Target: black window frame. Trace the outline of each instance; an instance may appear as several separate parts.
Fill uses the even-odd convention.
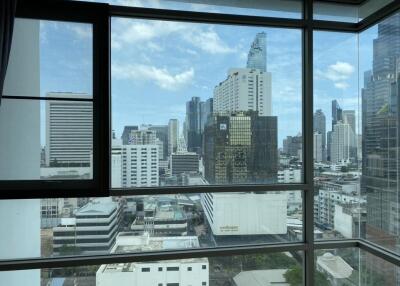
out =
[[[69,101],[89,101],[93,103],[93,160],[92,171],[93,175],[91,179],[73,180],[60,179],[50,180],[43,179],[31,180],[0,180],[0,199],[21,199],[73,197],[100,197],[109,195],[110,173],[110,158],[109,154],[110,146],[110,122],[107,116],[110,112],[110,47],[108,43],[110,36],[109,8],[107,4],[80,2],[71,3],[57,0],[53,1],[45,0],[33,1],[21,0],[17,2],[16,18],[25,18],[39,20],[84,23],[92,25],[93,51],[92,55],[93,73],[93,93],[91,99],[78,99],[43,97],[34,97],[15,95],[3,95],[3,100],[35,100],[44,101],[48,100]]]

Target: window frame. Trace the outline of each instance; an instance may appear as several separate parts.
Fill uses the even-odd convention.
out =
[[[9,95],[3,95],[3,99],[22,100],[35,100],[44,101],[51,100],[93,102],[93,162],[92,169],[93,175],[92,179],[74,180],[47,180],[43,179],[31,180],[0,180],[0,199],[25,199],[71,197],[96,197],[109,195],[110,173],[110,158],[108,152],[110,148],[110,135],[107,131],[111,127],[107,116],[110,112],[110,48],[107,43],[110,38],[110,23],[108,17],[108,5],[104,4],[79,2],[71,4],[65,1],[30,1],[22,0],[17,3],[16,18],[25,18],[39,20],[60,21],[92,24],[93,49],[92,53],[93,75],[93,94],[91,99],[79,99],[43,97],[36,97]]]
[[[0,271],[6,271],[45,268],[52,268],[115,263],[140,262],[233,255],[269,253],[288,251],[303,251],[303,285],[314,286],[314,250],[319,249],[359,247],[400,267],[400,255],[360,238],[334,241],[314,241],[314,236],[313,127],[313,30],[320,30],[358,33],[370,27],[386,17],[400,10],[400,1],[394,1],[358,23],[348,23],[319,20],[313,20],[313,0],[303,0],[303,19],[292,19],[169,10],[131,7],[63,0],[41,0],[37,1],[19,0],[17,8],[17,17],[60,21],[87,22],[93,24],[93,82],[94,126],[93,147],[94,151],[93,180],[84,181],[0,181],[0,199],[15,199],[114,196],[154,195],[186,193],[235,192],[258,191],[284,191],[299,190],[303,192],[303,238],[302,242],[250,245],[227,247],[219,246],[211,248],[167,251],[138,252],[119,254],[0,260]],[[302,124],[303,144],[303,182],[298,184],[253,185],[165,187],[147,188],[111,189],[110,184],[111,171],[110,166],[111,149],[110,144],[111,125],[110,80],[110,21],[112,17],[124,17],[153,20],[162,20],[203,23],[290,28],[301,29],[303,34],[302,41],[302,82]]]

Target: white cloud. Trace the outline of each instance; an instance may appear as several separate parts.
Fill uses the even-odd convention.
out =
[[[349,86],[349,84],[345,82],[337,82],[335,83],[334,84],[334,85],[336,88],[344,90],[348,88]]]
[[[194,25],[168,21],[158,21],[144,22],[134,21],[130,19],[118,19],[113,22],[112,43],[115,48],[119,49],[124,45],[140,44],[140,46],[146,46],[147,42],[164,37],[168,37],[172,34],[177,34],[182,40],[196,48],[211,54],[221,54],[235,52],[237,48],[228,46],[220,37],[216,31],[211,27],[206,28]]]
[[[128,65],[112,65],[112,76],[118,79],[140,80],[145,81],[152,81],[161,88],[167,90],[177,90],[188,84],[193,81],[194,73],[194,69],[192,68],[177,74],[173,74],[164,68],[161,69],[153,66],[143,65],[142,64],[134,65],[126,64]]]
[[[338,61],[334,64],[329,65],[327,69],[325,71],[317,70],[316,73],[317,78],[324,78],[330,80],[334,83],[335,88],[346,90],[349,86],[350,85],[346,82],[351,76],[354,73],[355,69],[350,63]]]
[[[84,39],[91,38],[92,36],[92,29],[88,26],[84,24],[83,25],[79,24],[71,24],[67,26],[70,30],[76,34],[79,38]]]
[[[211,54],[221,54],[235,52],[236,49],[228,46],[219,36],[212,28],[204,30],[205,29],[193,29],[188,33],[186,32],[182,33],[183,38],[189,43],[198,48],[202,50]]]

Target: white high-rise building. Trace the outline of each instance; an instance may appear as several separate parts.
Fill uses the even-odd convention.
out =
[[[343,110],[342,113],[343,122],[349,124],[351,127],[354,133],[356,133],[356,119],[355,110]]]
[[[112,139],[112,146],[111,167],[111,186],[114,188],[118,188],[122,187],[122,139]]]
[[[93,106],[91,102],[77,101],[78,102],[69,101],[47,100],[46,105],[46,166],[72,166],[90,166],[90,157],[92,153],[93,139]],[[91,96],[86,94],[55,92],[47,93],[47,97],[70,98],[91,98]]]
[[[313,151],[313,157],[315,162],[322,162],[323,160],[323,141],[322,134],[319,132],[314,132],[313,139],[314,148]]]
[[[38,100],[9,100],[3,99],[0,108],[0,180],[40,180],[40,148],[40,104]],[[0,259],[14,259],[41,256],[40,227],[40,200],[2,200],[0,204]],[[11,95],[21,95],[40,96],[40,76],[39,47],[40,39],[39,35],[40,27],[39,21],[28,19],[16,19],[14,26],[13,40],[9,63],[4,88],[4,94]],[[40,270],[23,270],[21,271],[10,271],[0,272],[0,284],[10,286],[40,286]]]
[[[248,235],[265,235],[286,234],[287,230],[287,202],[288,200],[286,191],[279,193],[205,193],[201,195],[201,203],[209,225],[210,225],[213,235],[217,236]]]
[[[155,285],[170,286],[188,285],[195,286],[209,286],[209,263],[207,258],[193,258],[189,259],[170,260],[149,262],[111,264],[101,265],[96,274],[96,285],[101,286],[151,286]],[[199,248],[198,238],[194,236],[162,237],[150,237],[146,232],[140,236],[137,232],[126,233],[120,233],[117,237],[115,245],[112,250],[111,253],[127,253],[132,252],[155,251],[192,248]]]
[[[122,187],[150,187],[159,185],[159,175],[158,171],[159,167],[159,160],[158,145],[122,145]]]
[[[258,69],[240,68],[233,68],[228,71],[228,77],[214,88],[213,104],[214,112],[218,112],[222,113],[226,112],[243,111],[253,110],[258,111],[260,116],[272,116],[271,89],[271,73],[262,71]]]
[[[339,121],[339,122],[334,125],[334,129],[331,136],[331,162],[336,163],[353,159],[356,157],[356,144],[355,135],[352,129],[350,124]]]

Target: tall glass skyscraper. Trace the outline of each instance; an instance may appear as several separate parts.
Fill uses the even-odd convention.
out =
[[[261,70],[262,72],[266,72],[267,68],[267,63],[266,42],[266,32],[262,32],[257,34],[255,39],[252,44],[248,54],[247,64],[247,68],[252,68]]]
[[[399,165],[399,107],[398,100],[400,75],[399,71],[400,63],[400,14],[395,14],[378,24],[378,36],[373,43],[373,66],[372,71],[367,71],[364,75],[364,87],[362,91],[362,130],[363,138],[362,189],[367,197],[367,223],[366,234],[368,239],[391,249],[399,249],[399,219],[400,215],[398,182],[400,178]],[[385,277],[394,277],[393,273],[385,273]],[[386,271],[382,265],[381,270]],[[393,286],[394,281],[389,281]]]

